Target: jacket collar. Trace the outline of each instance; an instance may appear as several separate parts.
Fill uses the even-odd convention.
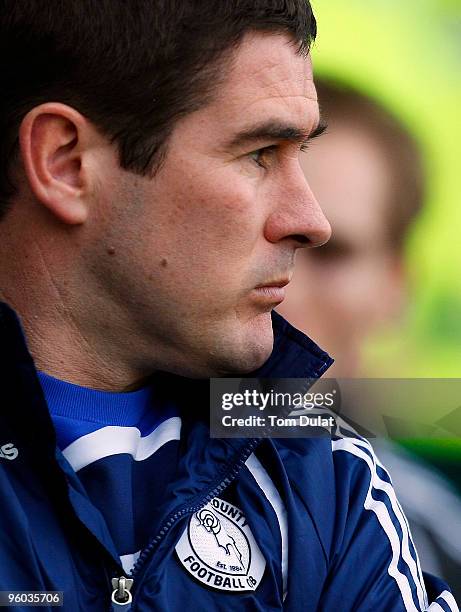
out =
[[[271,355],[264,365],[248,376],[254,377],[267,378],[320,378],[333,363],[333,359],[307,336],[295,328],[276,312],[272,310],[272,319],[274,334],[274,347]]]

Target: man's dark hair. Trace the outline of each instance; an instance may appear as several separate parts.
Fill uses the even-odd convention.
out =
[[[420,148],[409,130],[394,113],[373,97],[349,84],[331,80],[316,78],[316,85],[320,107],[329,127],[329,132],[334,132],[337,123],[347,124],[355,127],[358,132],[363,131],[369,133],[382,150],[392,178],[389,182],[390,192],[390,200],[386,210],[386,226],[388,243],[392,248],[401,249],[407,236],[410,225],[422,208],[425,197],[426,184],[423,160]]]
[[[235,49],[248,31],[289,33],[299,53],[307,53],[316,35],[316,22],[308,0],[63,0],[0,0],[0,217],[5,211],[8,201],[16,190],[10,173],[18,152],[18,129],[23,118],[32,108],[42,103],[54,101],[70,105],[87,117],[118,146],[121,167],[143,175],[155,172],[164,157],[167,140],[177,120],[206,104],[221,80]]]

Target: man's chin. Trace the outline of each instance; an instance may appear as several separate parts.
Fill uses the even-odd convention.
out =
[[[270,312],[258,316],[248,321],[226,342],[224,338],[221,348],[221,361],[218,376],[227,376],[247,374],[258,369],[269,359],[273,349],[273,341],[274,341],[271,316]]]

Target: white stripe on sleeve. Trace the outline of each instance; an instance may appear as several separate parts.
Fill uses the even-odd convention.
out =
[[[252,453],[246,462],[246,466],[270,503],[276,515],[279,526],[281,538],[281,566],[283,585],[284,599],[287,593],[288,558],[288,534],[287,511],[279,493],[267,472],[257,457]]]
[[[413,544],[414,551],[417,551],[412,538],[408,521],[398,500],[393,486],[382,480],[377,473],[376,468],[377,464],[383,469],[390,478],[389,474],[384,466],[379,460],[369,442],[364,440],[348,438],[350,442],[369,451],[372,454],[375,467],[376,476],[380,483],[386,484],[386,486],[376,486],[387,493],[391,502],[392,507],[401,527],[403,536],[402,549],[402,557],[407,563],[410,569],[412,577],[418,590],[418,601],[423,610],[427,608],[428,604],[427,594],[425,589],[423,576],[418,555],[416,553],[416,558],[412,555],[409,546],[409,541]]]
[[[376,465],[367,453],[359,448],[349,439],[341,439],[332,442],[333,451],[346,451],[365,461],[370,470],[371,478],[364,504],[365,508],[374,512],[390,543],[392,552],[392,558],[388,570],[389,575],[394,578],[401,593],[405,608],[409,612],[418,612],[413,600],[410,584],[407,576],[400,572],[398,564],[402,551],[402,556],[409,566],[417,591],[420,609],[425,610],[427,606],[427,597],[424,589],[420,583],[417,574],[415,561],[411,555],[408,546],[408,537],[406,526],[401,525],[404,541],[408,550],[402,550],[399,536],[388,509],[385,503],[372,497],[371,492],[373,488],[385,491],[389,497],[395,513],[396,511],[396,498],[393,504],[390,496],[393,489],[388,483],[380,479],[376,471]]]

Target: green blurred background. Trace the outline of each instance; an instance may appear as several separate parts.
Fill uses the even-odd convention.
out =
[[[344,80],[377,98],[399,117],[420,144],[424,156],[427,175],[427,197],[424,210],[413,227],[407,246],[407,256],[409,280],[409,305],[404,319],[396,326],[371,339],[366,349],[366,373],[374,377],[444,377],[461,378],[461,45],[461,0],[313,0],[312,4],[318,21],[319,35],[312,51],[315,73],[320,76]],[[451,459],[457,467],[461,458],[460,436],[441,442],[433,440],[411,442],[415,449],[431,457],[436,463],[438,458]]]
[[[400,327],[371,341],[367,351],[367,370],[371,376],[426,377],[461,377],[461,48],[461,2],[457,0],[329,0],[325,2],[313,0],[313,6],[318,20],[319,35],[312,52],[315,72],[319,75],[344,79],[376,97],[399,116],[420,143],[425,158],[428,181],[428,193],[424,211],[415,225],[407,246],[410,281],[410,302],[407,315]]]

